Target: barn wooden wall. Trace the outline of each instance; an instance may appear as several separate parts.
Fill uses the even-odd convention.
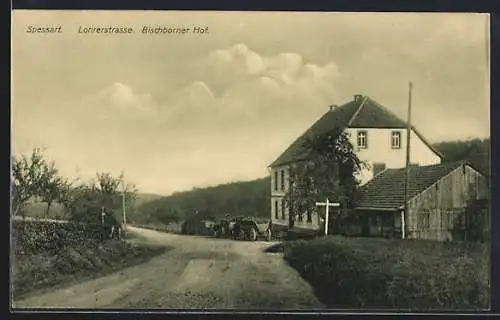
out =
[[[408,237],[413,239],[452,240],[451,230],[458,216],[465,211],[468,200],[475,199],[482,199],[486,197],[488,190],[485,177],[469,166],[464,166],[456,169],[409,202],[408,229]]]

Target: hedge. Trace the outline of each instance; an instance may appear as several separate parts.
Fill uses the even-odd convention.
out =
[[[286,243],[284,251],[284,256],[288,263],[300,272],[304,279],[310,282],[319,298],[329,307],[350,308],[377,308],[429,310],[485,309],[489,308],[489,248],[486,244],[470,243],[443,243],[431,241],[413,241],[359,238],[328,237],[309,241],[302,240]]]
[[[57,250],[66,246],[76,246],[83,242],[90,244],[96,244],[103,239],[103,227],[99,224],[82,224],[69,222],[63,223],[39,220],[14,220],[12,229],[13,251],[17,254],[31,254],[40,252]]]

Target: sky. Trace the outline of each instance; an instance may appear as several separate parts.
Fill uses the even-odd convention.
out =
[[[34,147],[42,147],[47,158],[54,161],[63,175],[87,179],[97,172],[124,173],[128,181],[135,184],[141,192],[164,194],[235,181],[241,181],[264,177],[269,173],[267,167],[292,142],[326,112],[331,104],[341,105],[351,100],[354,94],[368,95],[405,120],[407,115],[408,83],[412,81],[412,122],[430,142],[489,137],[489,20],[486,14],[445,13],[208,12],[142,11],[113,12],[99,11],[16,11],[12,15],[12,144],[12,154],[17,155],[29,153]],[[142,26],[159,26],[209,29],[206,33],[166,34],[142,34]],[[134,34],[81,34],[78,29],[89,27],[126,26],[135,29]],[[34,34],[25,32],[29,26],[61,26],[62,33]]]

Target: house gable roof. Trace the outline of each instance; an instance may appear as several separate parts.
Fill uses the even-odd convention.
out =
[[[401,119],[389,110],[369,97],[365,97],[366,101],[360,107],[358,112],[349,123],[349,128],[397,128],[402,129],[407,127],[406,122]]]
[[[337,129],[342,130],[346,128],[349,122],[360,106],[360,102],[356,101],[351,101],[326,113],[288,147],[271,165],[271,167],[290,163],[303,160],[307,157],[307,152],[304,148],[303,145],[309,138],[329,132],[327,131]]]
[[[405,173],[405,167],[398,169],[386,169],[360,188],[354,207],[359,209],[363,208],[380,209],[397,209],[404,205]],[[466,161],[456,161],[427,166],[420,166],[410,167],[409,172],[409,186],[408,199],[412,199],[437,182],[445,176],[463,165],[472,166]]]
[[[348,128],[385,128],[402,129],[406,128],[406,122],[402,120],[388,109],[369,97],[365,96],[346,103],[327,112],[297,139],[269,166],[272,167],[283,165],[307,159],[307,152],[304,148],[303,145],[308,138],[323,134],[330,131],[342,131]],[[421,133],[417,131],[412,125],[413,132],[437,155],[441,158],[444,157],[433,147],[427,142]]]

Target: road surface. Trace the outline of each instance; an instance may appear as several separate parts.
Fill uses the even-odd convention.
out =
[[[190,309],[194,308],[251,309],[307,309],[323,307],[314,295],[310,285],[302,279],[296,271],[287,265],[280,254],[263,253],[264,249],[274,243],[266,242],[250,242],[169,234],[148,230],[129,227],[130,231],[139,235],[142,241],[173,247],[175,248],[146,262],[120,271],[116,273],[39,295],[29,296],[23,300],[14,302],[14,308],[133,308]]]

